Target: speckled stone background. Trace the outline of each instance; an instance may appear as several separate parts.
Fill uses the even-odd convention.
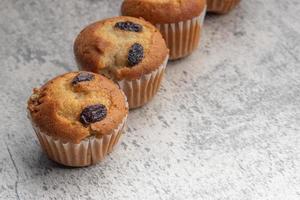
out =
[[[244,0],[238,8],[226,16],[207,16],[205,23],[205,28],[201,47],[192,55],[186,59],[170,63],[161,89],[153,101],[146,106],[130,113],[127,132],[118,148],[103,162],[95,166],[78,169],[64,168],[48,160],[41,150],[26,115],[26,102],[33,87],[37,87],[54,76],[72,70],[76,70],[72,52],[72,45],[74,38],[83,27],[93,21],[118,14],[120,0],[0,0],[0,114],[0,199],[118,199],[146,200],[155,199],[172,200],[215,199],[246,200],[250,199],[291,200],[300,199],[300,28],[300,0]]]

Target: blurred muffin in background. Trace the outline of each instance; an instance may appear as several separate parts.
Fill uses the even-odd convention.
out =
[[[159,29],[163,36],[166,41],[167,45],[170,50],[170,59],[172,60],[182,58],[191,54],[199,45],[200,38],[203,22],[205,17],[206,9],[206,0],[180,0],[182,1],[174,0],[124,0],[122,5],[121,10],[122,15],[126,16],[141,17],[155,25]]]

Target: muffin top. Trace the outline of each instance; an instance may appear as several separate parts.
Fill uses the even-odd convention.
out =
[[[174,23],[191,19],[200,15],[200,14],[205,8],[206,4],[206,0],[124,0],[121,10],[123,15],[137,17],[142,17],[146,20],[154,24]]]
[[[91,71],[96,73],[100,73],[115,80],[131,80],[140,78],[142,75],[150,73],[159,67],[164,61],[168,55],[168,49],[165,42],[160,33],[151,23],[144,21],[146,20],[130,17],[124,17],[122,16],[108,19],[91,24],[81,31],[75,41],[74,48],[74,52],[77,62],[81,68],[87,71]]]
[[[119,126],[127,115],[128,109],[126,98],[117,85],[110,80],[100,75],[88,72],[72,72],[57,77],[51,80],[39,89],[34,89],[33,93],[28,102],[29,115],[33,122],[40,130],[48,135],[61,139],[67,142],[79,143],[82,140],[90,136],[99,136],[107,134],[111,134],[113,130]]]

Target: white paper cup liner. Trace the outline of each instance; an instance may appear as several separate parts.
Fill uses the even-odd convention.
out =
[[[117,145],[119,140],[122,135],[123,128],[124,128],[127,117],[127,115],[123,120],[121,124],[109,134],[98,137],[92,136],[84,140],[77,144],[70,142],[64,142],[61,140],[48,135],[44,133],[36,126],[32,120],[31,121],[33,128],[44,151],[48,156],[52,160],[63,165],[75,167],[89,166],[103,160],[108,153],[112,152],[113,148]]]
[[[178,59],[186,56],[192,53],[199,45],[200,37],[204,20],[205,19],[206,11],[206,6],[205,8],[199,16],[189,20],[176,23],[162,24],[156,24],[155,26],[159,29],[165,40],[169,49],[170,49],[170,55],[169,59],[172,60]]]
[[[207,0],[207,7],[208,12],[223,13],[227,13],[235,7],[240,1],[241,0]]]
[[[148,74],[143,75],[140,79],[134,80],[124,80],[118,81],[118,84],[125,94],[127,98],[129,106],[130,109],[135,108],[142,106],[151,100],[157,92],[160,86],[167,63],[168,59],[168,56],[163,63],[159,68]]]

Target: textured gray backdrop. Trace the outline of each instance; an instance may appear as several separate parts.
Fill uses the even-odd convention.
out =
[[[300,26],[300,0],[244,0],[238,8],[227,16],[207,16],[201,47],[191,56],[183,60],[170,63],[161,90],[154,100],[146,106],[130,113],[128,131],[119,147],[103,162],[95,166],[79,169],[63,168],[48,160],[42,152],[26,117],[26,102],[32,88],[40,85],[54,76],[72,70],[76,70],[72,52],[72,45],[74,38],[83,27],[93,21],[118,14],[120,0],[0,0],[0,133],[2,138],[0,142],[0,199],[119,199],[135,199],[139,200],[158,199],[166,200],[215,199],[245,200],[252,199],[293,200],[300,199]]]

